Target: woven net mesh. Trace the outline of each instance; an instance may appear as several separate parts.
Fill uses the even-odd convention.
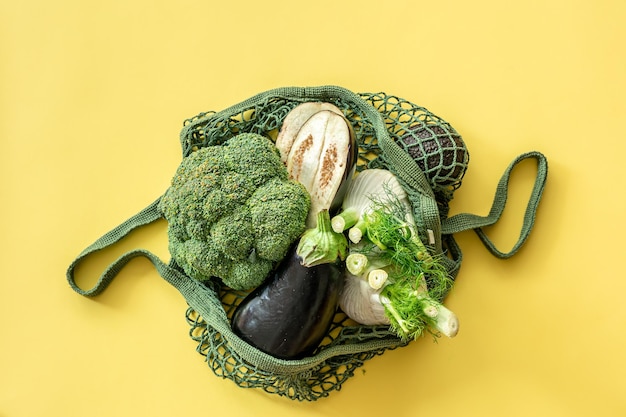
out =
[[[204,284],[223,310],[206,318],[191,304],[186,313],[191,338],[197,342],[197,351],[204,356],[209,367],[218,376],[232,380],[241,387],[256,388],[291,399],[312,401],[324,397],[337,390],[368,360],[389,350],[407,345],[386,326],[365,326],[355,323],[339,310],[326,337],[312,357],[301,360],[283,361],[269,357],[246,344],[230,331],[229,321],[233,311],[246,294],[223,286],[217,281]],[[455,189],[459,187],[470,157],[460,136],[448,123],[425,109],[403,99],[381,93],[363,93],[356,95],[379,112],[391,138],[414,159],[428,180],[436,198],[439,216],[447,216],[449,202]],[[268,94],[261,95],[220,112],[207,112],[185,121],[180,137],[184,157],[205,146],[219,145],[240,132],[253,132],[275,139],[286,115],[301,102],[314,100],[304,95]],[[361,106],[339,94],[326,94],[323,101],[331,102],[341,109],[354,128],[359,150],[357,169],[384,168],[394,171],[394,167],[380,147],[374,123]],[[452,260],[449,269],[452,276],[456,275],[456,256],[461,256],[456,243],[449,237],[442,237],[442,248]]]
[[[386,326],[361,326],[353,322],[343,312],[338,311],[326,337],[322,342],[319,350],[325,350],[337,344],[358,343],[369,340],[389,340],[385,347],[354,353],[349,353],[332,356],[321,362],[308,367],[300,367],[292,372],[285,370],[281,372],[251,363],[216,329],[191,307],[186,310],[186,318],[190,328],[189,335],[197,344],[196,350],[205,357],[209,367],[219,377],[230,379],[242,388],[258,388],[272,394],[276,394],[293,399],[312,401],[321,398],[338,389],[367,360],[386,351],[404,345],[391,334]],[[246,293],[225,287],[216,286],[215,290],[226,312],[229,319],[240,301],[245,297]]]
[[[436,197],[442,217],[447,217],[448,211],[448,205],[453,196],[453,192],[460,186],[469,162],[469,153],[461,137],[449,123],[424,108],[396,96],[380,93],[363,95],[384,117],[390,137],[410,155],[425,174]]]

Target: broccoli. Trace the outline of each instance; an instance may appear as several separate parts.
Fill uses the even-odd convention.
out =
[[[285,257],[290,247],[304,232],[310,204],[310,196],[303,185],[290,179],[287,171],[273,142],[269,139],[255,133],[240,133],[220,145],[203,147],[183,159],[172,180],[170,186],[159,202],[159,209],[168,223],[169,250],[173,259],[192,278],[203,281],[218,277],[225,285],[238,290],[249,290],[261,284],[279,261]]]

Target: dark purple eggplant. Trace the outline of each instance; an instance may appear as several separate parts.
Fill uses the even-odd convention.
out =
[[[282,359],[299,359],[312,355],[328,332],[337,308],[339,297],[343,284],[343,264],[338,258],[336,262],[307,267],[303,266],[294,246],[269,278],[265,282],[250,293],[239,305],[235,311],[232,320],[232,328],[235,334],[251,345],[274,357]]]

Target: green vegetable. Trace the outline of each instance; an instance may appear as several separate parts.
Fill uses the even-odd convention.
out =
[[[449,336],[454,336],[458,329],[457,317],[440,303],[451,287],[453,282],[448,275],[444,265],[436,256],[431,255],[427,247],[420,239],[410,213],[406,212],[405,206],[400,200],[390,198],[383,203],[374,201],[372,211],[365,216],[367,225],[366,231],[367,239],[382,251],[377,256],[387,260],[391,266],[384,268],[388,274],[387,283],[381,291],[381,301],[389,315],[391,325],[403,339],[414,338],[422,334],[424,330],[430,327]]]
[[[359,242],[366,231],[368,219],[367,215],[372,212],[372,207],[375,201],[384,202],[390,195],[404,204],[410,211],[410,205],[408,201],[406,193],[397,179],[390,171],[382,169],[369,169],[363,171],[356,176],[350,184],[343,201],[341,212],[332,218],[331,222],[333,230],[337,232],[342,232],[348,229],[348,236],[351,241],[355,243]]]
[[[316,226],[305,231],[299,241],[296,252],[302,259],[302,265],[310,267],[327,263],[333,263],[338,259],[342,261],[346,258],[348,245],[346,237],[341,233],[336,233],[331,229],[329,210],[325,209],[318,212],[316,222]]]
[[[380,303],[385,307],[391,326],[402,339],[414,339],[422,335],[425,330],[435,334],[439,332],[449,337],[454,337],[458,331],[458,320],[455,314],[447,308],[431,294],[428,287],[425,283],[425,274],[417,277],[406,276],[402,271],[398,270],[389,273],[388,284],[383,287],[380,293]]]
[[[358,230],[358,240],[351,234],[350,253],[346,260],[349,281],[346,285],[353,289],[346,292],[341,304],[343,308],[354,312],[354,316],[361,316],[362,312],[356,310],[372,311],[371,303],[381,304],[387,313],[380,324],[389,324],[403,340],[417,338],[426,330],[433,333],[440,332],[452,338],[458,331],[457,317],[441,303],[453,283],[439,257],[432,254],[419,236],[408,197],[392,173],[382,170],[365,176],[370,170],[365,170],[356,177],[344,200],[343,219],[349,220],[341,227],[351,227],[350,231]],[[358,282],[358,278],[368,282],[370,289]],[[333,224],[340,224],[335,216]],[[356,191],[359,195],[352,195]]]
[[[370,243],[369,245],[349,245],[350,252],[346,259],[346,268],[352,275],[359,276],[366,278],[371,287],[375,289],[381,288],[385,283],[388,278],[388,273],[384,268],[390,266],[390,261],[382,252],[379,247]]]
[[[339,305],[342,311],[349,317],[358,323],[365,325],[389,325],[390,323],[387,312],[381,300],[380,293],[380,289],[376,289],[369,285],[367,281],[360,276],[354,275],[346,270],[344,274],[344,286],[340,295],[339,301]]]
[[[174,260],[191,277],[203,281],[218,277],[229,287],[240,290],[250,289],[261,284],[278,262],[284,258],[290,247],[303,234],[310,205],[310,196],[302,185],[289,179],[287,170],[281,160],[277,149],[271,140],[257,134],[243,133],[233,137],[220,146],[210,146],[199,149],[184,159],[173,177],[171,184],[158,205],[168,223],[169,249]]]

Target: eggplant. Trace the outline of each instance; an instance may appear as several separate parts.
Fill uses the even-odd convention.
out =
[[[343,117],[343,112],[338,107],[331,103],[318,101],[310,101],[304,102],[298,105],[289,112],[283,120],[281,127],[276,139],[276,145],[280,152],[283,162],[287,163],[288,156],[298,133],[306,122],[316,113],[323,110],[331,111]]]
[[[358,155],[358,147],[353,127],[340,110],[329,103],[303,103],[292,110],[285,119],[277,138],[276,144],[286,165],[291,178],[303,184],[311,196],[311,207],[307,222],[307,227],[314,227],[318,212],[327,209],[332,215],[339,209],[348,185],[355,172]]]
[[[287,256],[280,262],[271,276],[262,284],[245,297],[236,309],[233,315],[231,325],[234,333],[249,344],[274,357],[288,360],[299,359],[312,355],[327,334],[336,312],[343,285],[343,262],[338,258],[334,263],[326,263],[310,267],[304,266],[293,245]]]

